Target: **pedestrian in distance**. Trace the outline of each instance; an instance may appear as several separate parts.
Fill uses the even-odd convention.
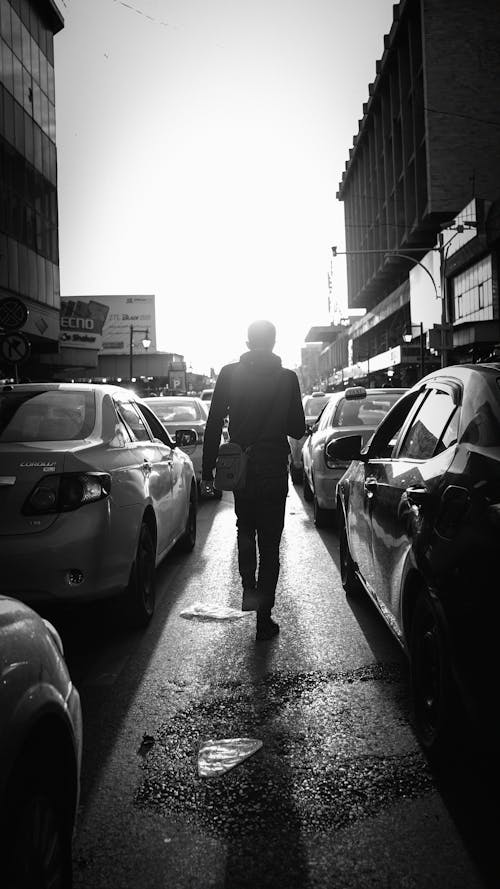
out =
[[[270,321],[258,320],[248,327],[248,349],[237,362],[223,366],[216,381],[205,431],[202,468],[202,490],[208,494],[213,490],[213,476],[224,420],[229,417],[228,429],[229,439],[248,451],[248,464],[244,488],[233,491],[237,531],[238,565],[243,588],[242,609],[256,611],[256,640],[268,640],[279,634],[279,626],[271,617],[280,567],[279,556],[280,541],[284,525],[285,506],[288,489],[288,436],[299,439],[305,434],[305,420],[298,379],[294,371],[282,367],[281,359],[273,352],[276,338],[276,328]]]

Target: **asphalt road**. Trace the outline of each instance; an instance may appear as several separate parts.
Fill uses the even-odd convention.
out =
[[[417,744],[412,728],[406,660],[399,647],[367,599],[347,601],[340,582],[336,531],[317,532],[310,509],[290,484],[275,615],[281,626],[280,636],[272,642],[255,644],[255,614],[233,621],[186,620],[179,614],[195,602],[240,607],[232,495],[200,505],[197,546],[191,555],[170,554],[158,571],[159,600],[154,620],[145,633],[124,630],[113,607],[87,607],[83,612],[51,615],[62,636],[71,673],[83,699],[84,751],[81,803],[74,852],[75,889],[257,889],[369,889],[476,889],[496,886],[495,829],[487,807],[493,803],[488,763],[475,753],[451,765],[445,776],[432,770]],[[225,774],[202,779],[197,771],[199,749],[208,740],[243,737],[260,740],[263,747]]]

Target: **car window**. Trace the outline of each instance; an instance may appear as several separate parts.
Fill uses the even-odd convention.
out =
[[[137,409],[135,405],[130,402],[117,401],[115,404],[120,419],[126,424],[134,440],[141,441],[150,441],[150,435],[143,418]]]
[[[160,421],[150,408],[138,402],[136,406],[146,421],[154,437],[166,444],[168,433]]]
[[[168,402],[159,400],[153,404],[148,403],[155,413],[163,422],[170,423],[187,423],[199,420],[204,420],[205,416],[198,403],[191,401],[191,402],[174,399]]]
[[[342,399],[337,409],[333,425],[341,427],[344,426],[351,426],[362,425],[362,420],[359,415],[362,402],[361,399],[351,400]]]
[[[329,400],[329,395],[323,396],[312,396],[304,399],[303,406],[305,416],[313,419],[317,418],[322,410]]]
[[[380,424],[367,446],[370,453],[370,459],[388,459],[392,457],[400,435],[408,420],[423,401],[425,394],[417,390],[398,397],[397,403]]]
[[[11,391],[0,394],[0,441],[5,442],[63,441],[80,440],[90,435],[95,425],[95,394],[89,390],[72,390],[55,389],[43,391]]]
[[[397,456],[418,459],[429,459],[437,452],[438,444],[443,436],[452,416],[456,411],[456,407],[450,394],[446,392],[431,390],[425,399],[410,425]]]
[[[319,417],[317,421],[317,426],[318,430],[322,430],[328,427],[331,423],[332,418],[337,402],[337,400],[328,402]]]

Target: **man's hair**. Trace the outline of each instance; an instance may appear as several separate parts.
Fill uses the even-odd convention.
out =
[[[275,344],[276,338],[276,328],[270,321],[264,320],[258,320],[251,323],[248,329],[248,345],[249,349],[267,349],[272,350]]]

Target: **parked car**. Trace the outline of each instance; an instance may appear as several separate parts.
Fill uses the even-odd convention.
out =
[[[183,448],[192,460],[197,482],[198,493],[200,497],[200,485],[202,474],[202,463],[204,436],[211,402],[195,397],[184,397],[171,396],[169,397],[161,397],[144,400],[151,408],[162,423],[164,427],[171,435],[175,435],[177,431],[187,426],[195,431],[197,439],[195,443]],[[221,443],[228,439],[226,419],[222,430]],[[214,491],[213,498],[221,499],[222,491]]]
[[[61,640],[55,628],[26,605],[12,598],[0,596],[0,866],[1,883],[5,888],[50,886],[54,889],[67,889],[71,884],[71,848],[79,797],[82,742],[82,720],[79,694],[71,681],[64,658]]]
[[[210,403],[214,392],[214,388],[207,388],[202,390],[200,397],[202,401]]]
[[[139,626],[145,625],[153,614],[155,602],[155,567],[177,542],[187,551],[193,548],[196,537],[197,490],[192,462],[178,445],[192,446],[197,434],[189,428],[179,429],[174,442],[150,408],[129,390],[106,385],[47,383],[30,383],[3,387],[0,394],[0,590],[32,604],[42,600],[78,602],[121,594],[129,620]]]
[[[338,484],[337,497],[340,516],[340,556],[343,587],[350,596],[364,587],[409,657],[416,726],[422,744],[430,753],[440,753],[462,736],[464,712],[475,718],[469,725],[489,719],[495,724],[498,630],[498,544],[500,533],[500,364],[449,366],[426,376],[396,403],[365,448],[360,434],[331,442],[327,447],[328,459],[353,461]]]
[[[190,396],[160,396],[153,398],[144,398],[144,402],[152,409],[170,435],[174,437],[178,430],[188,427],[196,432],[197,438],[193,445],[184,448],[185,452],[189,455],[193,465],[198,483],[201,477],[203,444],[209,405],[198,397]]]
[[[305,416],[306,428],[311,428],[314,424],[324,407],[330,398],[332,393],[326,393],[318,391],[311,394],[303,396],[302,401]],[[302,449],[306,439],[306,434],[300,439],[288,438],[290,453],[289,466],[291,479],[294,484],[300,484],[303,480]]]
[[[326,449],[329,442],[346,434],[347,430],[361,431],[363,443],[367,442],[384,416],[406,390],[394,388],[366,389],[360,385],[333,394],[308,434],[304,443],[302,453],[303,473],[303,491],[305,500],[314,504],[314,522],[319,527],[324,527],[334,519],[337,504],[336,495],[336,485],[348,465],[345,461],[333,459],[327,455]]]

